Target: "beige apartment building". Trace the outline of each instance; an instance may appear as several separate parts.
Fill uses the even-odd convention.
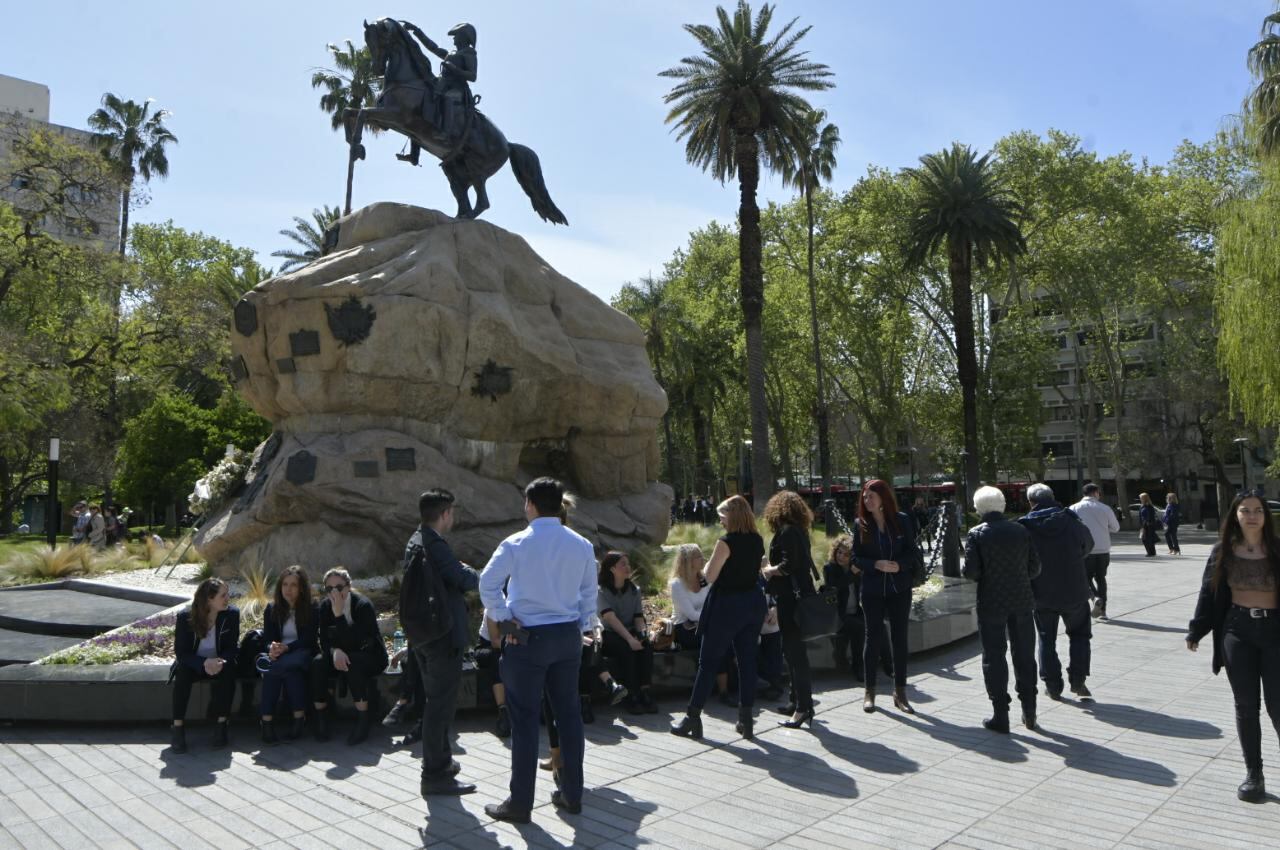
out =
[[[92,144],[93,134],[86,130],[50,123],[50,88],[41,84],[0,74],[0,200],[22,209],[27,182],[24,175],[11,173],[5,164],[17,136],[32,126],[55,132],[74,143],[88,147]],[[89,209],[93,226],[78,226],[48,216],[42,224],[45,231],[57,239],[110,251],[116,247],[119,233],[119,196],[99,197],[92,193],[76,199],[79,209]]]

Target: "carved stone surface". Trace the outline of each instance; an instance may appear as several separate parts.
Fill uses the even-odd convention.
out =
[[[537,475],[555,475],[579,498],[569,524],[601,547],[628,549],[666,539],[672,493],[656,480],[659,467],[657,436],[667,399],[653,377],[637,324],[550,267],[521,238],[484,221],[457,221],[440,212],[396,204],[374,204],[342,220],[334,252],[284,277],[265,282],[244,297],[257,307],[259,330],[251,339],[232,332],[232,351],[244,359],[250,375],[235,388],[282,435],[278,459],[267,466],[267,480],[248,509],[209,518],[196,544],[219,573],[259,565],[273,569],[297,562],[319,571],[340,564],[358,573],[382,573],[395,567],[417,520],[417,496],[430,487],[445,487],[458,497],[458,520],[449,541],[464,560],[482,565],[502,538],[525,525],[521,487]],[[297,333],[327,325],[326,307],[354,297],[378,317],[358,346],[326,341],[287,377],[276,369],[278,359],[294,357]],[[354,461],[367,458],[381,474],[375,478],[357,477]]]
[[[387,471],[416,471],[415,449],[411,448],[392,448],[388,447],[385,451],[386,465]]]
[[[234,325],[238,333],[244,336],[252,336],[258,328],[257,311],[254,304],[242,298],[236,305],[234,309]]]
[[[359,478],[371,478],[378,477],[380,473],[378,461],[364,460],[353,461],[352,469],[354,477]]]
[[[313,330],[300,330],[289,334],[290,352],[293,357],[316,355],[321,353],[320,341],[318,332]]]
[[[278,453],[282,442],[281,434],[276,431],[257,449],[246,476],[248,483],[240,497],[236,502],[232,509],[234,513],[239,513],[251,505],[266,484],[268,477],[268,468]]]
[[[230,366],[230,370],[233,381],[238,382],[245,380],[249,377],[249,372],[244,357],[237,355],[231,359]]]
[[[336,308],[329,304],[324,305],[329,327],[334,337],[343,345],[353,345],[364,341],[370,333],[376,314],[373,308],[363,304],[353,295]]]
[[[317,466],[317,460],[316,456],[304,450],[295,453],[289,457],[285,474],[286,480],[295,485],[300,485],[312,482],[315,478]]]
[[[276,360],[276,369],[279,374],[292,374],[296,373],[296,364],[293,357],[284,357]]]

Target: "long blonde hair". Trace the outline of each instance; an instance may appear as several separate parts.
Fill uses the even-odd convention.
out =
[[[693,543],[686,543],[679,546],[677,550],[673,571],[673,575],[683,583],[691,592],[696,593],[700,590],[701,586],[699,569],[693,565],[698,561],[706,562],[702,551],[698,545]]]

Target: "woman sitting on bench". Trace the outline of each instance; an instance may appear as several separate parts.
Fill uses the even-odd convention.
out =
[[[273,723],[273,715],[283,689],[293,716],[292,724],[286,734],[287,740],[294,740],[302,733],[305,722],[308,671],[318,646],[318,605],[312,601],[310,581],[302,567],[295,565],[286,568],[277,578],[273,603],[267,605],[264,615],[264,636],[269,650],[257,658],[257,668],[263,675],[261,702],[262,742],[269,746],[279,743]]]
[[[173,719],[171,748],[174,753],[185,753],[187,749],[184,722],[192,688],[196,681],[212,681],[210,712],[217,719],[212,744],[215,749],[227,746],[227,723],[235,688],[235,661],[239,639],[239,610],[229,603],[229,585],[221,579],[210,578],[201,582],[194,594],[191,606],[177,614],[175,630],[175,649],[176,661],[173,668]]]
[[[321,651],[312,664],[312,687],[316,713],[316,740],[329,740],[329,729],[325,712],[332,697],[328,682],[334,678],[344,678],[358,713],[357,722],[346,742],[353,745],[363,742],[368,736],[371,724],[370,700],[377,701],[377,677],[389,665],[386,648],[378,628],[376,611],[370,600],[352,591],[350,574],[344,568],[332,568],[325,574],[323,584],[325,598],[319,609],[319,640]]]

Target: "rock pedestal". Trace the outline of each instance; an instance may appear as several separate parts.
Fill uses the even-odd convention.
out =
[[[672,490],[658,481],[657,430],[668,401],[652,375],[641,331],[633,321],[550,267],[519,237],[484,221],[456,220],[441,212],[381,202],[342,219],[335,250],[296,272],[266,281],[244,296],[234,312],[232,371],[237,390],[276,430],[256,452],[246,490],[207,521],[197,538],[197,548],[221,573],[260,565],[273,570],[298,562],[317,572],[338,564],[365,575],[397,567],[405,542],[417,523],[417,496],[428,487],[444,487],[456,495],[458,522],[449,539],[461,558],[481,566],[502,538],[524,526],[522,487],[540,474],[563,480],[578,500],[569,524],[602,547],[625,549],[666,539]]]

